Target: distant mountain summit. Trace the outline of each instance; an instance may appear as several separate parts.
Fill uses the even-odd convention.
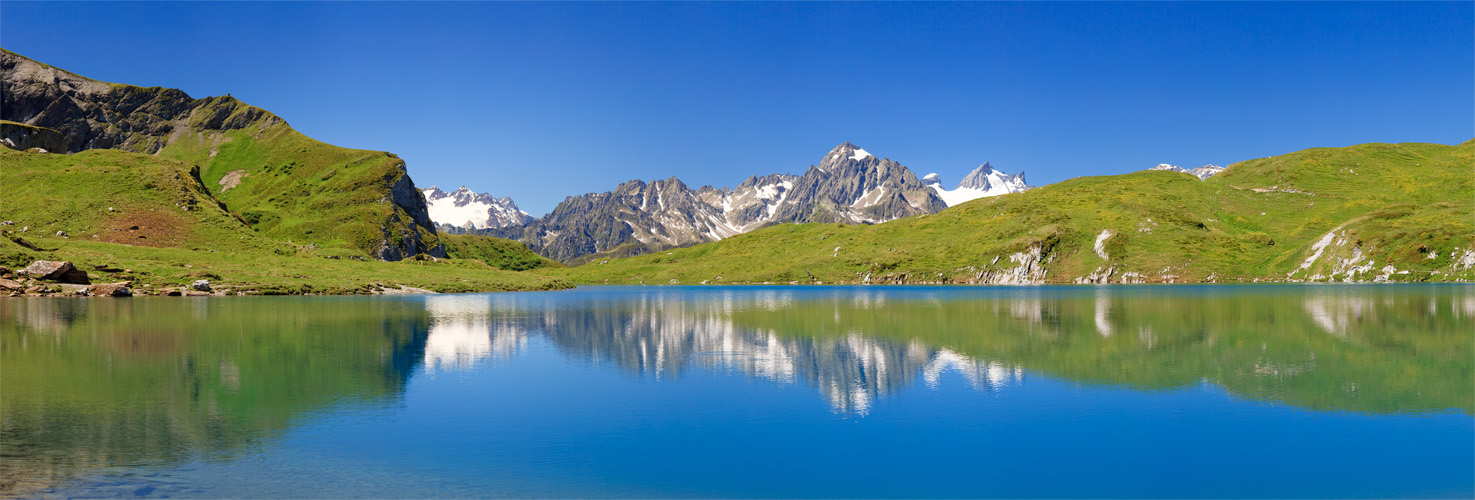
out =
[[[522,225],[485,229],[484,233],[522,241],[543,255],[563,262],[577,262],[581,257],[598,253],[634,255],[666,248],[714,241],[755,230],[768,224],[802,222],[876,223],[940,211],[948,206],[907,168],[891,160],[880,158],[850,143],[843,143],[826,154],[817,166],[811,165],[803,175],[775,174],[750,177],[733,189],[704,186],[694,191],[676,178],[646,182],[634,179],[609,192],[571,196],[557,206],[550,214]]]
[[[943,189],[940,176],[934,172],[921,179],[926,185],[936,191],[940,197],[949,207],[979,198],[1019,192],[1030,189],[1025,180],[1024,173],[1008,174],[993,169],[990,163],[986,162],[969,173],[953,190]]]
[[[1148,170],[1164,170],[1185,173],[1198,177],[1202,180],[1210,177],[1224,171],[1225,167],[1216,166],[1211,164],[1192,169],[1186,169],[1175,165],[1165,164],[1160,164]]]
[[[523,224],[533,219],[532,216],[520,210],[510,197],[495,198],[485,193],[475,193],[464,185],[455,191],[447,193],[435,186],[422,190],[426,200],[430,217],[441,229],[456,232]]]

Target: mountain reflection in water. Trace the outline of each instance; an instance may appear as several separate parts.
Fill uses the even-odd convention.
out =
[[[913,385],[920,376],[935,389],[943,372],[953,370],[963,375],[976,390],[991,391],[1023,382],[1024,370],[1004,364],[977,359],[919,342],[896,342],[869,338],[858,332],[840,336],[800,338],[783,336],[772,330],[740,328],[732,319],[733,311],[755,308],[775,310],[793,306],[791,292],[769,292],[746,299],[741,293],[727,293],[720,301],[692,300],[682,294],[654,294],[634,300],[596,303],[583,307],[567,307],[558,296],[430,296],[424,300],[431,319],[425,358],[426,369],[435,370],[453,366],[474,366],[488,359],[513,357],[526,346],[529,331],[546,338],[567,355],[602,363],[612,363],[629,372],[658,380],[679,376],[690,367],[745,374],[751,378],[785,384],[800,384],[820,390],[836,412],[865,415],[875,400]]]
[[[865,419],[882,411],[879,403],[904,391],[927,391],[960,379],[981,396],[1007,398],[1031,377],[1144,391],[1168,391],[1211,384],[1239,397],[1311,410],[1369,414],[1475,413],[1475,287],[1452,286],[912,287],[810,287],[780,288],[596,287],[564,292],[388,297],[0,299],[0,496],[26,495],[70,478],[120,467],[155,466],[191,460],[234,460],[317,415],[397,410],[416,378],[491,370],[546,345],[570,362],[615,367],[626,376],[667,382],[694,373],[714,373],[817,392],[843,418]]]
[[[657,379],[678,376],[689,367],[742,373],[754,379],[812,387],[826,397],[836,412],[865,416],[877,399],[914,385],[919,377],[935,389],[943,371],[957,371],[978,391],[995,391],[1024,382],[1026,371],[1078,381],[1160,391],[1210,382],[1241,396],[1313,408],[1378,413],[1472,410],[1472,335],[1475,330],[1475,298],[1466,287],[1263,287],[1098,289],[1069,287],[1006,289],[889,288],[692,289],[688,288],[620,289],[625,295],[581,298],[555,294],[426,297],[426,308],[432,319],[426,367],[475,365],[482,358],[516,356],[530,334],[545,337],[567,355],[612,364],[632,373]]]

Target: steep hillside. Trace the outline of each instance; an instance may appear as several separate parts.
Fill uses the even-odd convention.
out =
[[[1206,180],[1176,172],[1148,171],[1116,176],[1078,178],[1024,192],[972,201],[938,213],[869,226],[833,224],[779,225],[717,242],[624,259],[600,260],[565,272],[582,283],[687,283],[801,282],[1050,283],[1328,280],[1347,281],[1442,281],[1475,279],[1475,140],[1456,146],[1429,144],[1370,144],[1341,148],[1320,148],[1238,163]]]
[[[648,183],[637,180],[624,183],[612,191],[569,197],[546,216],[523,225],[480,231],[486,234],[523,241],[540,254],[568,263],[579,263],[600,255],[633,255],[724,239],[775,223],[814,222],[877,223],[914,215],[935,212],[947,207],[934,191],[924,185],[908,168],[888,159],[881,159],[847,142],[831,150],[817,166],[811,165],[803,175],[772,174],[760,177],[753,175],[735,188],[714,188],[708,185],[693,191],[675,177]]]
[[[191,164],[111,149],[93,149],[70,155],[21,152],[0,148],[0,200],[7,229],[29,238],[62,234],[71,238],[138,246],[254,250],[270,252],[292,246],[260,236],[212,196],[199,177],[199,168]]]
[[[228,96],[194,99],[177,89],[116,84],[89,79],[0,49],[0,119],[59,131],[69,153],[95,149],[117,149],[184,161],[200,166],[203,184],[241,218],[264,235],[301,244],[351,248],[385,260],[397,260],[422,253],[445,256],[422,196],[406,173],[404,162],[390,153],[345,149],[313,140],[292,129],[281,118]]]

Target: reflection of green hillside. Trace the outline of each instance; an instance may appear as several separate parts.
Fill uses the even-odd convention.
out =
[[[152,463],[179,459],[190,453],[227,453],[280,433],[306,413],[334,405],[375,402],[399,393],[423,350],[427,323],[423,306],[416,302],[345,300],[340,301],[260,298],[248,300],[0,300],[0,420],[3,424],[4,461],[0,468],[0,494],[13,494],[105,464]]]
[[[1372,289],[1329,288],[1279,293],[1260,287],[1254,293],[1229,291],[1211,296],[1173,296],[1174,287],[1139,293],[1102,293],[1087,289],[1046,292],[1036,300],[1012,298],[926,301],[905,300],[863,301],[846,298],[799,302],[783,308],[735,311],[734,320],[739,326],[772,330],[780,335],[827,337],[856,333],[899,341],[919,341],[979,358],[1017,365],[1051,376],[1093,383],[1120,384],[1146,389],[1170,389],[1209,380],[1242,397],[1282,402],[1302,407],[1379,413],[1452,409],[1475,412],[1475,348],[1472,344],[1475,310],[1467,288]]]

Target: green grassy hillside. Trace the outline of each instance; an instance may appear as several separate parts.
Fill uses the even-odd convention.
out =
[[[1367,144],[1342,148],[1319,148],[1233,164],[1227,171],[1203,182],[1188,174],[1160,171],[1074,179],[1020,193],[977,200],[937,213],[871,226],[825,224],[779,225],[716,242],[623,259],[600,260],[561,272],[581,283],[844,283],[1157,282],[1334,280],[1443,281],[1475,278],[1475,140],[1456,146],[1429,144]]]
[[[563,268],[562,264],[532,252],[525,244],[512,240],[475,235],[455,235],[447,234],[441,236],[450,257],[460,259],[474,259],[479,260],[495,268],[513,271],[521,271],[540,268]]]
[[[65,232],[74,239],[154,247],[176,247],[194,249],[285,251],[293,246],[260,236],[212,196],[199,179],[199,168],[191,164],[116,150],[96,149],[70,155],[21,152],[0,148],[0,202],[5,207],[0,216],[14,223],[5,229],[18,232],[27,227],[24,236],[30,238]]]
[[[39,259],[70,261],[91,274],[94,282],[132,281],[136,293],[184,286],[198,279],[208,279],[219,289],[257,293],[366,293],[402,285],[442,292],[554,289],[570,286],[565,279],[509,271],[530,268],[538,257],[525,250],[506,249],[498,261],[490,246],[463,259],[422,258],[391,262],[375,261],[358,250],[276,240],[255,230],[231,213],[233,208],[214,199],[199,178],[199,169],[192,164],[117,150],[97,149],[69,155],[21,152],[0,148],[0,219],[12,222],[0,227],[0,264],[15,269]]]
[[[203,185],[241,219],[267,237],[299,244],[355,250],[366,256],[394,261],[423,253],[441,257],[445,255],[421,197],[408,176],[404,162],[390,153],[342,148],[311,139],[293,129],[280,117],[227,95],[195,99],[177,89],[135,86],[94,80],[0,49],[6,107],[0,110],[0,118],[42,127],[61,133],[65,149],[47,148],[55,153],[102,149],[114,149],[153,155],[198,165]],[[6,125],[6,133],[21,134],[27,130]]]
[[[264,235],[297,243],[354,249],[391,260],[410,256],[395,252],[409,241],[419,242],[411,247],[427,253],[441,247],[439,237],[423,214],[423,202],[407,176],[405,163],[393,154],[377,151],[353,150],[316,141],[281,123],[262,122],[261,126],[223,131],[185,132],[178,134],[160,152],[160,156],[200,165],[203,184],[236,213]],[[412,205],[419,202],[421,222],[401,205]]]

